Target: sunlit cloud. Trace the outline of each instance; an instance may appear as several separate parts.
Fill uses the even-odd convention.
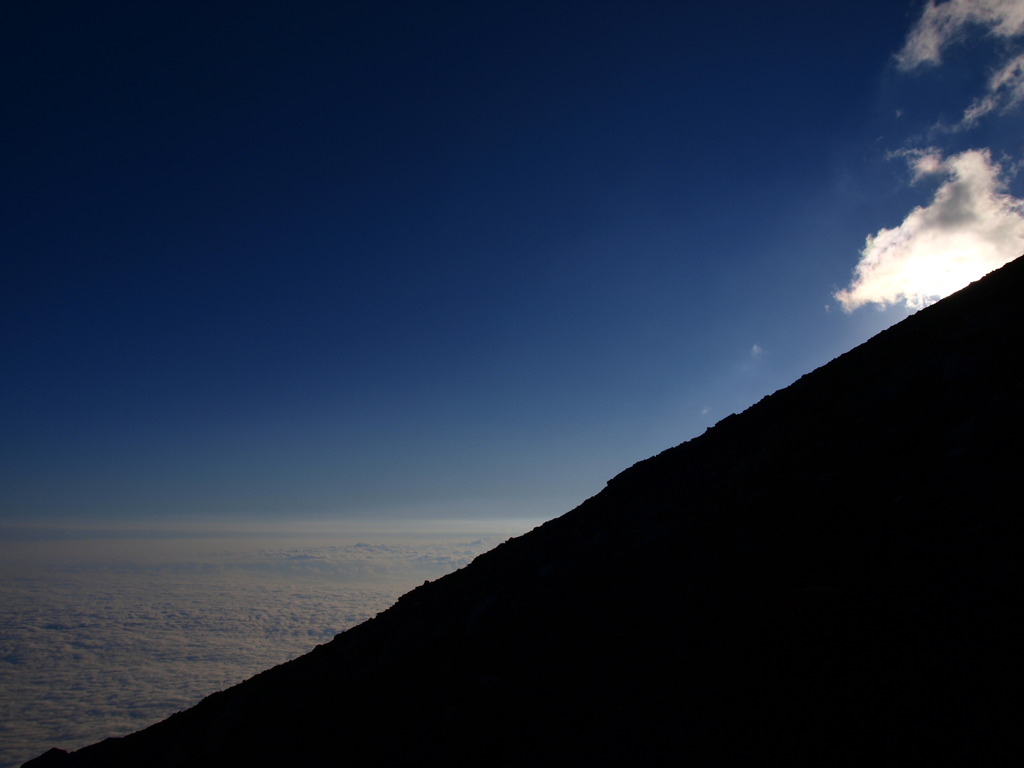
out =
[[[940,4],[929,0],[921,17],[911,30],[904,46],[896,56],[898,66],[906,72],[924,64],[939,64],[944,49],[949,45],[962,39],[968,28],[974,26],[982,28],[988,35],[999,38],[1009,38],[1024,34],[1024,4],[1019,0],[949,0]]]
[[[849,286],[835,293],[835,297],[847,313],[870,302],[883,306],[902,303],[911,309],[919,309],[952,293],[1020,255],[1024,249],[1024,202],[1007,193],[999,164],[993,161],[988,150],[971,150],[943,159],[936,149],[926,149],[903,153],[908,161],[915,181],[938,176],[943,178],[930,204],[914,208],[896,228],[880,230],[867,239]]]

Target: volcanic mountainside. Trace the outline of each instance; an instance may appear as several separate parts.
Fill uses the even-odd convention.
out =
[[[29,766],[361,765],[444,764],[570,765],[623,764],[739,765],[778,761],[811,765],[1021,765],[1024,722],[1021,621],[1024,525],[1019,501],[1024,410],[1024,257],[911,317],[702,435],[629,468],[578,508],[476,559],[470,566],[404,595],[394,607],[292,662],[278,666],[145,730],[66,754],[52,749]]]

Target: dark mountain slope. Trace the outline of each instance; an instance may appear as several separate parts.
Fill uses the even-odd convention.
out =
[[[631,467],[577,509],[476,559],[469,567],[406,594],[394,607],[301,658],[270,670],[141,732],[64,755],[52,751],[38,761],[63,766],[126,766],[404,764],[751,764],[777,760],[810,765],[1019,765],[1024,722],[1021,607],[1024,530],[1019,494],[1024,416],[1024,258],[899,324],[695,439]]]

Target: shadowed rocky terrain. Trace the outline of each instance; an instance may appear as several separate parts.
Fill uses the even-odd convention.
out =
[[[809,765],[1020,765],[1024,720],[1021,609],[1024,519],[1019,501],[1024,413],[1024,258],[961,290],[688,442],[631,467],[573,511],[478,558],[469,567],[407,593],[394,607],[308,654],[222,692],[143,731],[66,754],[54,750],[27,765],[94,766],[505,764],[562,765],[631,764],[734,765],[781,761]]]

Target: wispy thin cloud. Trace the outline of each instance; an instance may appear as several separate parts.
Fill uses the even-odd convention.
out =
[[[902,303],[911,309],[918,309],[952,293],[1020,255],[1024,249],[1024,202],[1007,193],[1000,166],[986,149],[975,149],[945,158],[934,148],[903,153],[910,166],[915,181],[936,176],[943,178],[930,204],[913,209],[896,228],[880,230],[867,239],[849,286],[835,293],[835,297],[847,313],[870,302],[884,306]]]
[[[912,174],[911,183],[915,184],[927,177],[943,173],[945,160],[941,149],[934,147],[916,148],[890,153],[888,159],[897,158],[904,159],[907,163]]]
[[[911,30],[903,47],[896,55],[897,66],[906,72],[924,64],[940,64],[943,51],[949,45],[962,39],[968,29],[973,26],[982,28],[988,35],[999,38],[1009,38],[1024,34],[1024,4],[1019,0],[949,0],[940,4],[929,0],[920,18]]]
[[[985,94],[974,101],[965,111],[959,128],[969,128],[974,126],[979,119],[992,112],[1005,113],[1019,106],[1024,100],[1024,55],[1018,55],[1007,62],[992,74],[987,85]]]

